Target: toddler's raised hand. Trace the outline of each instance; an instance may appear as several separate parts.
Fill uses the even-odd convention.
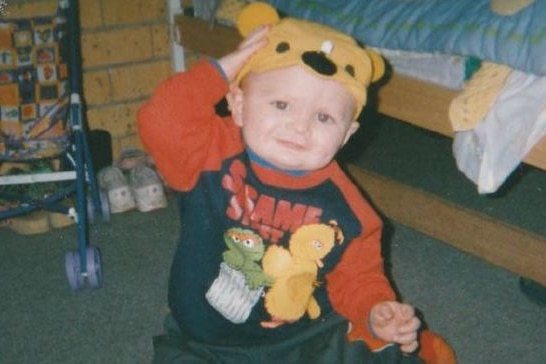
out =
[[[370,326],[373,333],[379,338],[388,342],[394,342],[400,344],[400,349],[404,352],[410,353],[416,350],[418,346],[417,331],[421,325],[420,321],[415,315],[413,307],[409,305],[393,301],[386,301],[378,304],[373,307],[370,314]]]
[[[251,55],[267,43],[266,35],[270,28],[269,26],[261,26],[254,31],[240,43],[237,49],[233,52],[219,59],[218,61],[230,83],[234,80],[238,73]]]

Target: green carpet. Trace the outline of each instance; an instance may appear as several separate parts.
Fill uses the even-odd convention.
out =
[[[103,257],[104,287],[98,290],[69,291],[64,270],[64,254],[77,248],[76,230],[72,227],[35,236],[20,236],[5,228],[0,230],[0,364],[149,363],[152,355],[151,337],[161,332],[163,317],[166,311],[166,287],[169,268],[178,233],[175,201],[171,198],[169,208],[149,213],[132,212],[114,215],[110,224],[101,223],[90,227],[91,244],[100,247]],[[442,333],[456,349],[461,364],[538,364],[546,362],[546,309],[528,300],[518,289],[518,277],[508,272],[403,226],[387,222],[385,237],[385,252],[396,287],[405,300],[415,305],[431,328]],[[502,197],[479,197],[469,183],[454,173],[446,140],[423,133],[414,133],[404,125],[383,120],[380,128],[370,131],[372,142],[360,155],[348,149],[345,155],[364,167],[430,191],[540,233],[546,230],[543,183],[545,174],[530,172]]]

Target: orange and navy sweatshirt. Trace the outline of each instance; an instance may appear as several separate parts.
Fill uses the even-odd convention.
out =
[[[196,340],[219,345],[238,345],[261,344],[282,340],[297,334],[334,311],[348,319],[352,324],[351,339],[363,339],[373,350],[387,344],[373,338],[368,326],[368,316],[372,306],[381,301],[394,299],[394,293],[384,273],[380,245],[382,225],[380,218],[335,161],[320,170],[298,175],[272,169],[258,162],[245,149],[240,130],[229,116],[218,116],[215,106],[228,92],[228,84],[215,62],[202,61],[186,72],[175,74],[160,85],[150,100],[138,112],[138,129],[142,141],[168,185],[176,190],[180,204],[181,234],[171,268],[168,299],[171,312],[183,332]],[[294,292],[312,291],[306,302],[317,300],[320,316],[311,319],[306,312],[294,322],[271,329],[262,327],[260,323],[271,320],[275,300],[268,306],[264,303],[278,278],[270,276],[261,263],[270,246],[278,246],[286,259],[294,265],[306,266],[305,259],[317,259],[311,252],[297,246],[318,244],[322,238],[296,233],[303,227],[331,226],[336,228],[336,241],[310,272],[312,281],[288,278],[284,293],[280,287],[281,300],[297,296]],[[295,267],[284,266],[281,275],[297,271]]]

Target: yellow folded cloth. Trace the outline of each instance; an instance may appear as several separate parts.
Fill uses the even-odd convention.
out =
[[[488,62],[483,62],[480,68],[464,86],[462,92],[456,97],[452,101],[449,108],[449,117],[454,131],[462,131],[472,129],[482,120],[483,120],[493,105],[498,95],[502,89],[511,71],[511,67]]]
[[[504,16],[508,16],[513,15],[530,5],[535,1],[533,0],[491,0],[491,9],[495,14]]]

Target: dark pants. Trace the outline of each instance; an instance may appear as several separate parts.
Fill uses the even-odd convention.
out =
[[[254,363],[309,364],[387,364],[422,364],[421,360],[413,355],[403,355],[395,344],[377,352],[371,352],[362,341],[348,342],[346,337],[347,329],[347,323],[340,316],[333,316],[307,330],[297,337],[288,339],[281,342],[269,345],[243,346],[224,346],[210,345],[194,341],[184,335],[179,329],[172,316],[167,316],[165,323],[166,334],[154,337],[154,364],[175,363],[228,363],[239,364]]]

